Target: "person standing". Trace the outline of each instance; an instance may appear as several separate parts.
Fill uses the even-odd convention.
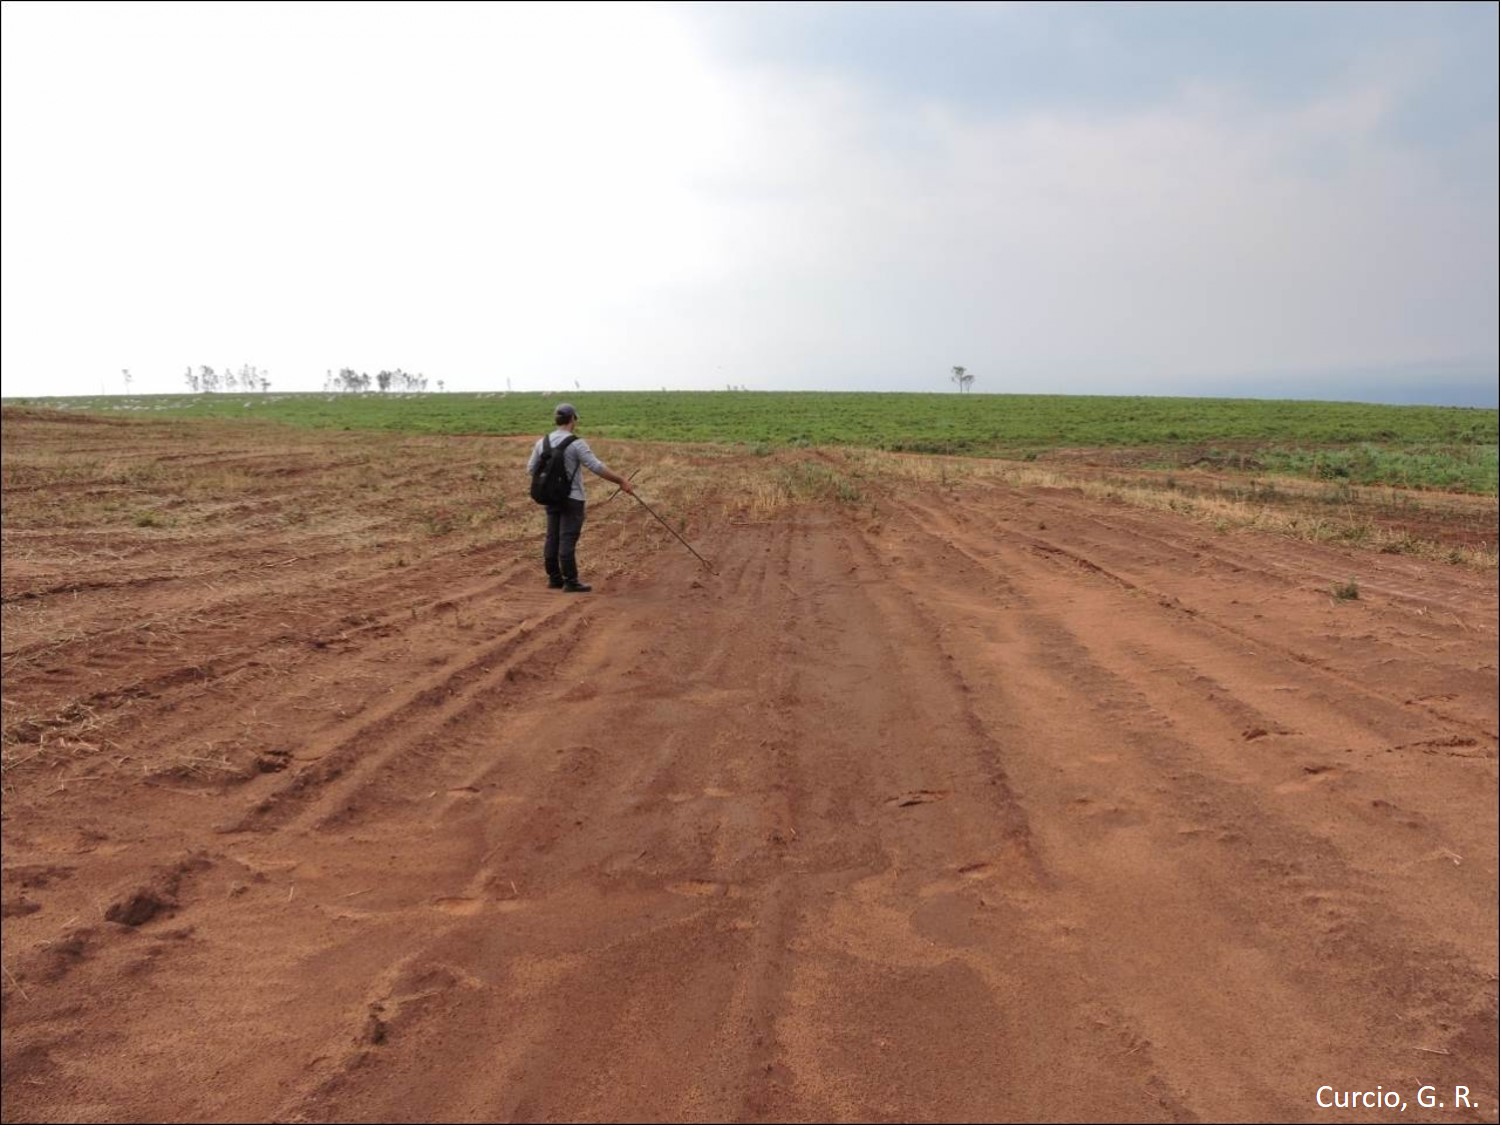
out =
[[[558,506],[547,509],[547,533],[544,545],[544,560],[549,587],[571,592],[590,592],[592,587],[579,581],[576,557],[576,546],[585,521],[586,499],[582,475],[584,468],[619,486],[621,491],[634,495],[634,488],[628,479],[615,473],[593,453],[588,444],[576,434],[579,417],[573,404],[561,403],[555,409],[555,428],[546,439],[549,449],[555,449],[569,438],[573,439],[563,454],[571,486],[568,499]],[[528,463],[528,474],[536,474],[544,455],[544,439],[538,439]]]

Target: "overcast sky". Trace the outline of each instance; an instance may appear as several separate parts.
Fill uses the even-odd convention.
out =
[[[980,392],[1235,394],[1498,405],[1498,8],[1496,4],[972,4],[460,5],[419,4],[3,5],[3,375],[5,395],[117,393],[126,367],[137,391],[182,390],[186,365],[262,366],[278,390],[317,388],[327,368],[408,368],[459,389],[688,388],[946,390],[950,365],[967,365]]]

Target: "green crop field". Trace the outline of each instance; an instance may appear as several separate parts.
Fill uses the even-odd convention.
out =
[[[74,412],[204,418],[259,418],[302,427],[454,434],[535,435],[549,426],[552,406],[563,396],[578,403],[583,434],[599,439],[734,443],[763,447],[844,445],[927,453],[1031,459],[1077,448],[1143,449],[1142,462],[1235,464],[1244,469],[1347,482],[1496,493],[1498,487],[1497,410],[1326,402],[1188,398],[927,394],[764,393],[725,391],[550,394],[236,394],[11,400],[6,403]]]

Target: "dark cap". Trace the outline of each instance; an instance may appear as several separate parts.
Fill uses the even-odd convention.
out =
[[[566,422],[577,418],[577,413],[575,407],[569,403],[561,403],[555,409],[555,422],[560,423]]]

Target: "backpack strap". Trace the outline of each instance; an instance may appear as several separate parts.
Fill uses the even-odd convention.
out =
[[[541,439],[541,446],[540,459],[538,465],[538,473],[543,472],[548,466],[554,453],[563,454],[576,439],[574,435],[569,436],[559,444],[556,448],[552,446],[549,435],[544,435]]]

